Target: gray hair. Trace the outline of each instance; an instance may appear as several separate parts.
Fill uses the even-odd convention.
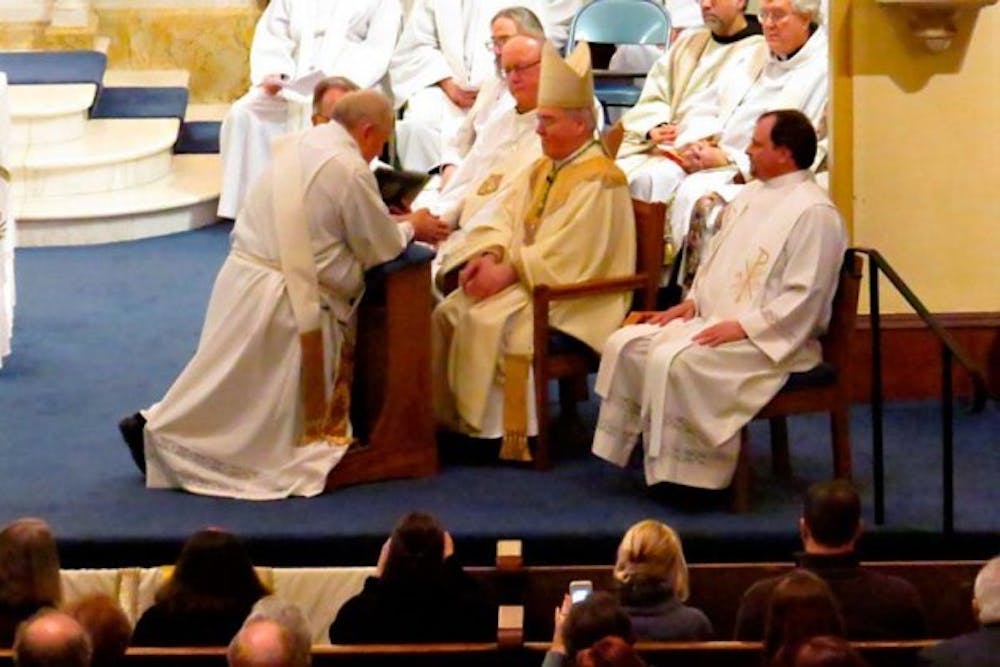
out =
[[[363,123],[369,123],[378,127],[387,134],[391,134],[394,123],[393,107],[391,101],[382,93],[372,90],[362,90],[346,94],[335,104],[330,114],[331,120],[336,121],[351,132]]]
[[[347,93],[359,91],[360,87],[349,78],[341,76],[331,76],[323,79],[318,82],[315,87],[313,93],[312,109],[314,114],[322,115],[322,105],[323,99],[328,90],[333,89],[337,89]]]
[[[544,37],[544,28],[539,18],[533,11],[526,7],[520,6],[512,6],[500,10],[490,19],[490,25],[500,18],[507,18],[514,22],[518,27],[518,33]]]
[[[312,641],[312,633],[306,617],[297,605],[275,595],[268,595],[258,600],[252,608],[245,623],[263,619],[275,621],[290,631],[299,648],[304,650],[306,656],[310,652]]]
[[[817,25],[821,25],[823,21],[821,6],[821,0],[791,0],[791,6],[793,10],[800,13],[807,14],[811,17],[811,21]]]
[[[987,562],[977,575],[974,586],[974,597],[979,610],[979,622],[983,625],[991,624],[1000,621],[1000,556],[996,556]]]
[[[567,116],[576,121],[584,124],[589,132],[593,133],[596,129],[597,125],[597,120],[595,116],[595,111],[594,107],[581,107],[579,108],[565,109]]]

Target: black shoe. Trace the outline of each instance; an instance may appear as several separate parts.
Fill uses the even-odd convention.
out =
[[[129,449],[133,460],[138,469],[145,475],[146,471],[144,448],[144,440],[143,431],[146,420],[138,411],[134,414],[124,418],[118,424],[119,430]]]

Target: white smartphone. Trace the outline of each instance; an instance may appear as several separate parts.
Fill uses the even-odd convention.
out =
[[[590,580],[575,580],[570,582],[569,587],[569,592],[572,604],[577,604],[583,601],[592,593],[593,585]]]

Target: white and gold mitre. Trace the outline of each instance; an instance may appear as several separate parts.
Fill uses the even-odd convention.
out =
[[[594,87],[589,46],[586,42],[580,42],[569,56],[564,61],[556,49],[546,41],[542,51],[540,80],[538,96],[538,106],[556,107],[566,109],[589,108],[593,106]]]

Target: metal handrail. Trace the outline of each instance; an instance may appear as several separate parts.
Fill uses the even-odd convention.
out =
[[[942,344],[942,510],[943,532],[949,535],[954,531],[953,406],[952,363],[955,359],[969,374],[972,382],[973,394],[969,412],[976,413],[984,410],[988,396],[998,401],[997,396],[990,394],[983,371],[969,356],[964,349],[930,312],[880,253],[876,249],[855,247],[854,251],[868,256],[872,362],[872,383],[871,388],[875,522],[880,525],[884,523],[883,405],[882,396],[881,331],[879,305],[879,273],[882,272]]]

